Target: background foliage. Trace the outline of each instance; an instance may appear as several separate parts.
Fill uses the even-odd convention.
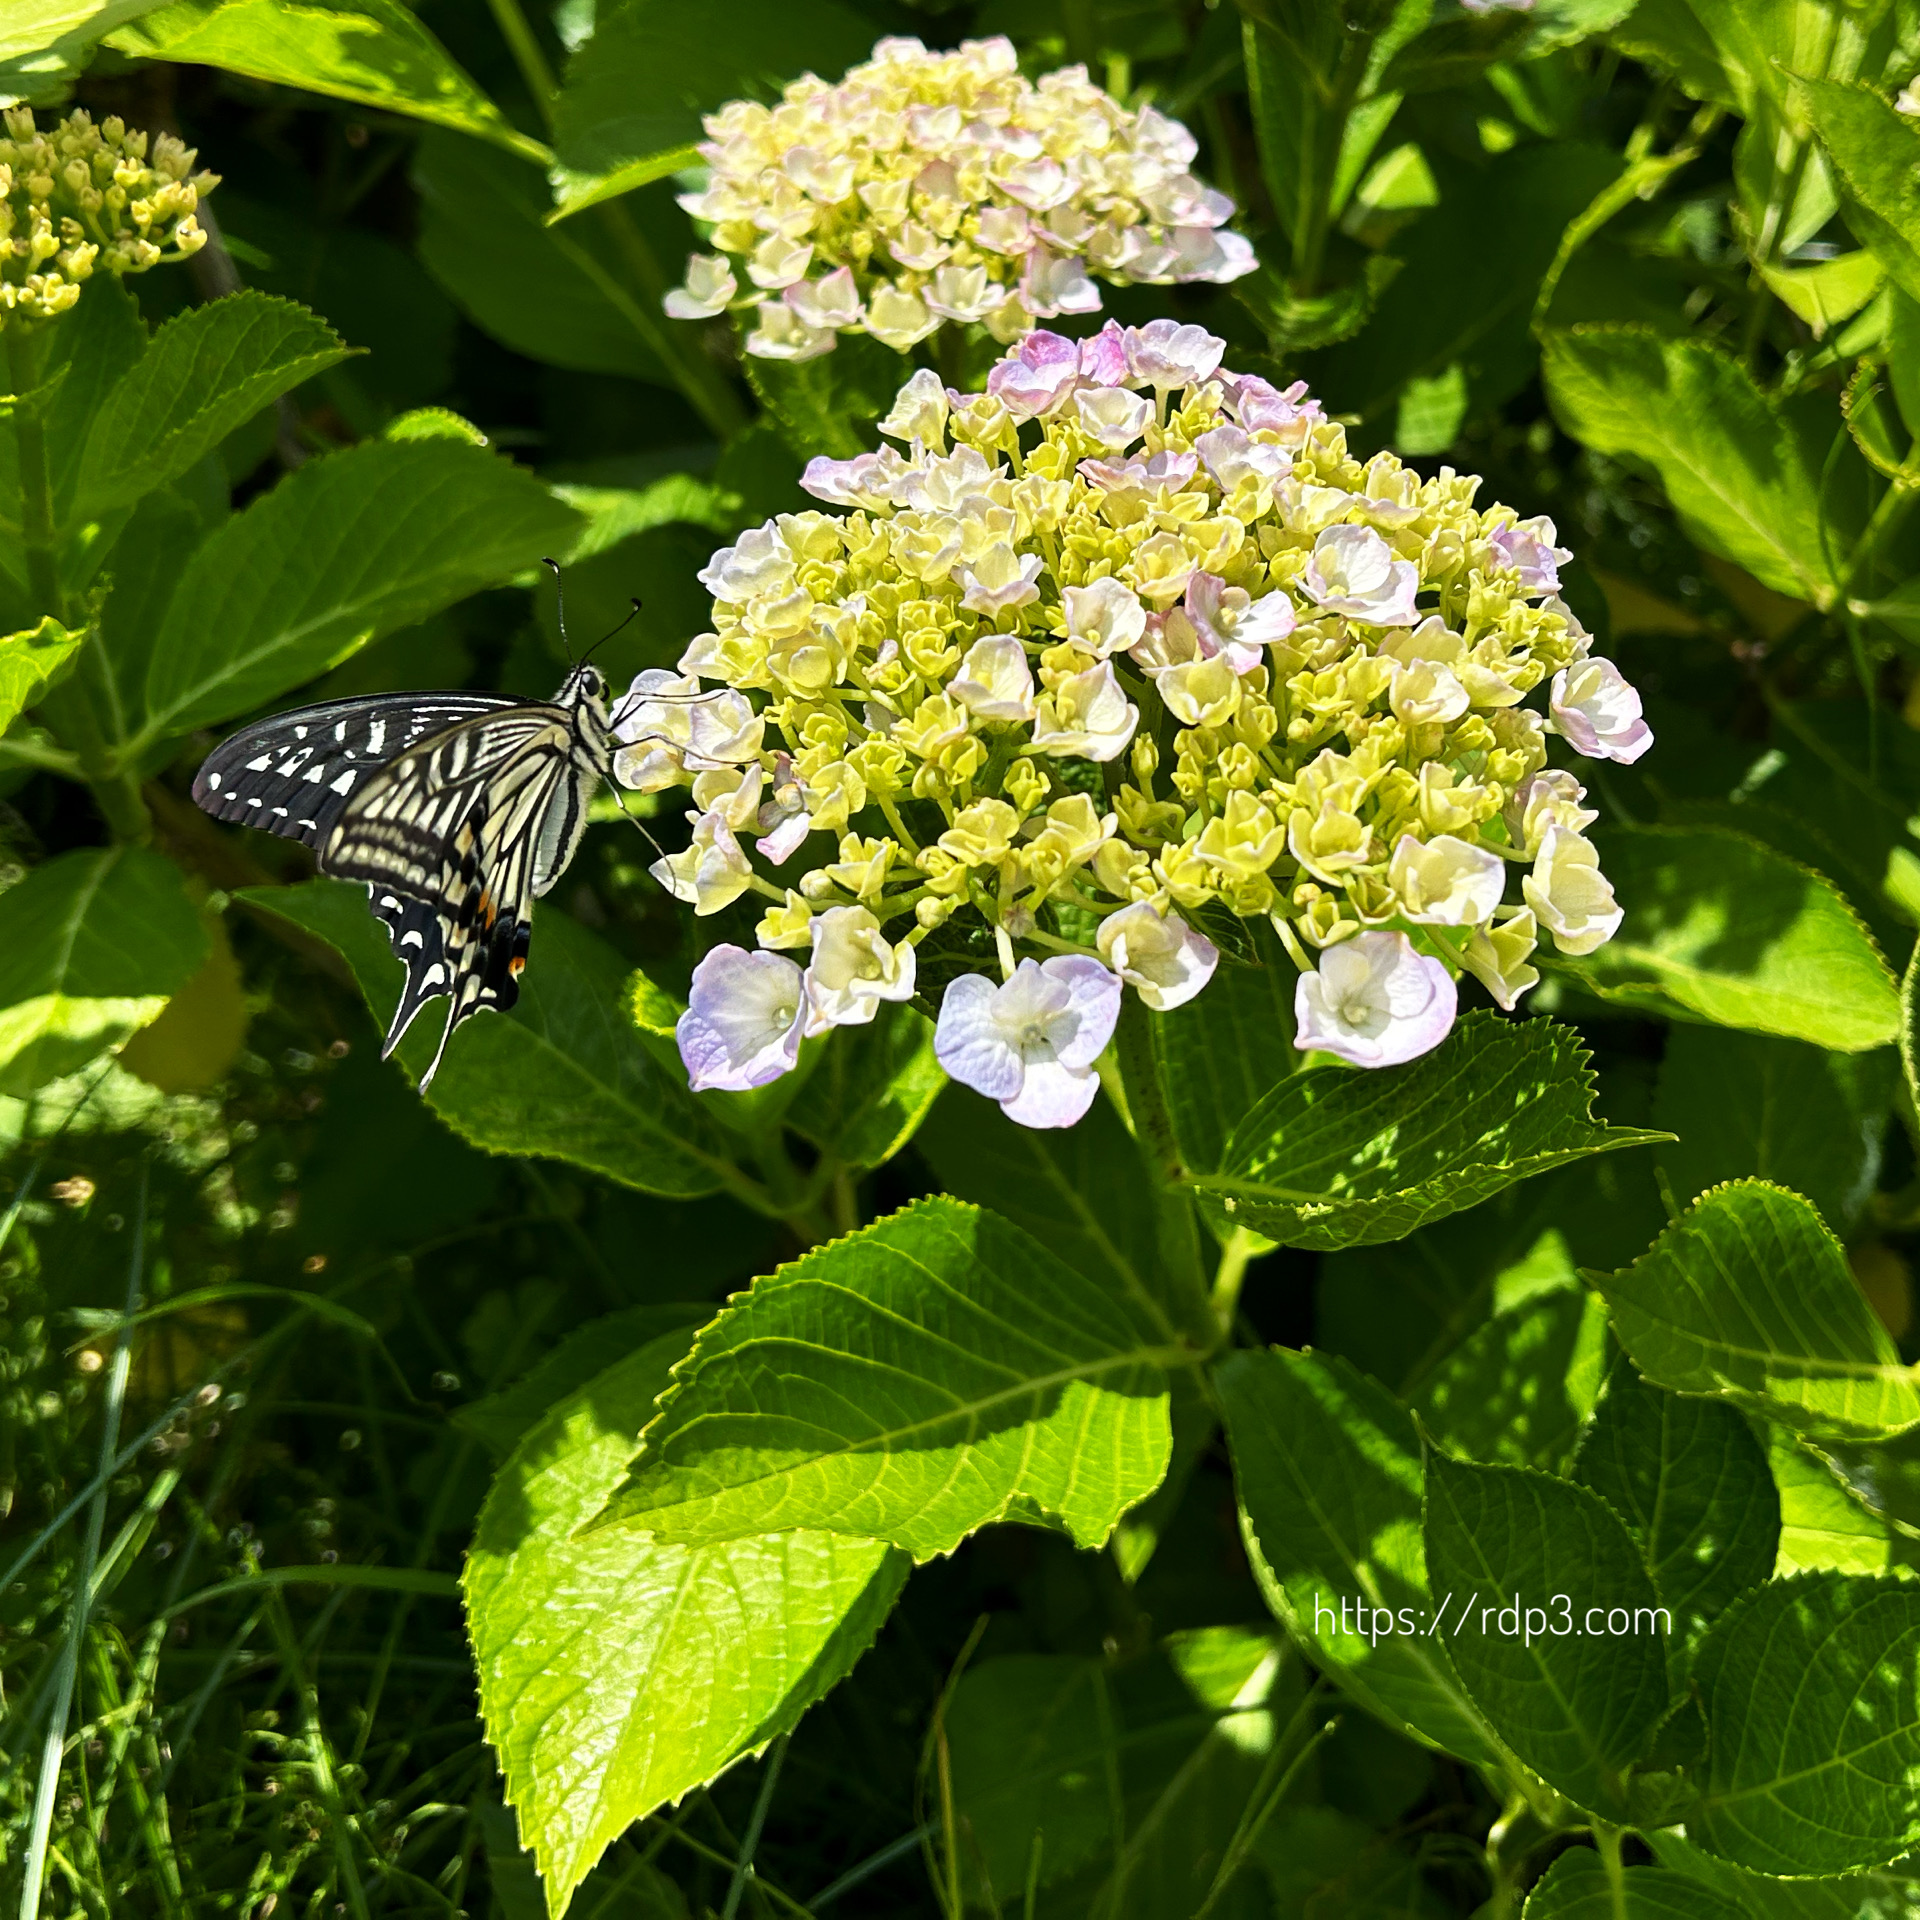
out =
[[[1920,66],[1920,17],[1902,0],[1542,0],[1525,12],[1409,0],[1194,5],[575,0],[523,13],[515,0],[22,0],[0,22],[0,89],[182,133],[220,173],[217,246],[127,287],[102,279],[39,337],[10,329],[0,455],[0,1126],[10,1155],[1,1270],[0,1890],[56,1913],[795,1915],[1854,1915],[1920,1911],[1917,1388],[1908,1259],[1920,1218],[1907,961],[1920,911],[1920,123],[1895,103]],[[1264,263],[1234,289],[1126,289],[1111,309],[1202,320],[1244,369],[1308,379],[1356,443],[1472,471],[1579,551],[1568,595],[1647,695],[1657,750],[1593,782],[1622,934],[1552,973],[1518,1023],[1472,1014],[1431,1059],[1371,1076],[1293,1066],[1287,971],[1234,965],[1179,1014],[1124,1032],[1108,1099],[1066,1135],[1023,1135],[933,1067],[922,1014],[899,1006],[761,1094],[687,1096],[669,1035],[697,938],[610,815],[547,903],[521,1008],[465,1030],[424,1104],[409,1087],[433,1038],[376,1059],[397,970],[358,890],[312,880],[291,849],[213,827],[184,796],[211,739],[293,696],[464,684],[543,696],[565,669],[541,553],[561,553],[580,633],[646,606],[604,656],[614,679],[672,659],[706,614],[694,573],[723,535],[790,505],[803,452],[857,447],[904,363],[861,340],[786,376],[659,309],[695,236],[672,198],[704,108],[847,64],[893,32],[1012,35],[1032,73],[1073,60],[1191,124]],[[1336,1629],[1341,1601],[1428,1620],[1458,1596],[1519,1609],[1564,1591],[1578,1608],[1668,1609],[1672,1631],[1592,1639]]]

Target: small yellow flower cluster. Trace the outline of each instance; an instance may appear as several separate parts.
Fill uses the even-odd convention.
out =
[[[1018,949],[1097,954],[1155,1005],[1154,963],[1129,964],[1122,937],[1172,946],[1222,914],[1271,919],[1299,961],[1364,933],[1407,932],[1451,971],[1472,970],[1505,1006],[1538,977],[1525,962],[1543,930],[1573,954],[1606,940],[1621,916],[1582,830],[1594,818],[1572,773],[1547,767],[1549,732],[1590,756],[1631,761],[1650,743],[1637,697],[1559,598],[1553,525],[1473,504],[1478,480],[1446,470],[1427,481],[1386,453],[1362,464],[1313,400],[1220,369],[1222,343],[1199,328],[1163,321],[1074,341],[1035,332],[995,367],[984,394],[952,394],[927,370],[909,380],[881,431],[908,447],[811,463],[803,484],[844,511],[781,515],[716,554],[704,574],[716,615],[673,673],[643,673],[615,716],[618,777],[643,791],[692,786],[694,840],[655,871],[703,914],[754,890],[773,901],[758,930],[763,949],[813,946],[819,917],[856,906],[912,943],[964,907],[992,926],[1006,973]],[[741,845],[750,828],[775,875],[805,846],[813,856],[788,885],[762,877]],[[1545,715],[1521,704],[1538,688],[1550,693]]]
[[[0,328],[11,318],[25,322],[46,320],[74,306],[82,283],[98,270],[118,275],[146,271],[168,255],[181,259],[197,251],[207,239],[195,216],[200,197],[218,184],[218,175],[192,172],[196,154],[173,135],[162,134],[150,144],[146,133],[128,130],[117,116],[95,125],[89,114],[76,108],[48,132],[38,131],[30,107],[12,107],[4,112],[6,137],[0,140]]]
[[[710,184],[681,203],[710,227],[717,253],[692,257],[685,286],[666,297],[669,314],[700,319],[734,306],[758,319],[746,350],[763,358],[801,360],[832,350],[839,332],[867,332],[903,353],[947,321],[984,323],[1002,341],[1015,339],[1041,317],[1098,310],[1102,300],[1090,274],[1115,282],[1228,281],[1254,269],[1255,257],[1243,237],[1222,231],[1234,204],[1190,173],[1196,145],[1187,130],[1149,107],[1129,113],[1074,66],[1030,83],[1019,74],[1013,46],[1001,37],[934,54],[916,39],[886,39],[838,84],[805,76],[773,108],[738,100],[707,119]],[[728,254],[751,284],[744,298]]]

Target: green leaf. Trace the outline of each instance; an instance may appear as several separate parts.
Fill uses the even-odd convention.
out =
[[[35,704],[42,692],[88,638],[86,631],[71,632],[49,616],[41,619],[37,626],[0,639],[0,733],[10,726],[23,710]]]
[[[1332,1066],[1297,1073],[1273,1089],[1234,1131],[1219,1174],[1193,1176],[1204,1207],[1216,1217],[1292,1246],[1331,1249],[1400,1238],[1428,1222],[1480,1202],[1517,1181],[1587,1155],[1655,1142],[1661,1135],[1596,1123],[1591,1114],[1594,1084],[1584,1049],[1571,1031],[1542,1020],[1515,1022],[1480,1012],[1460,1021],[1441,1047],[1411,1064],[1367,1072]]]
[[[1920,942],[1916,944],[1901,982],[1900,1007],[1899,1052],[1909,1097],[1920,1112],[1920,1006]]]
[[[1620,1365],[1581,1444],[1569,1477],[1599,1495],[1625,1521],[1662,1601],[1672,1610],[1676,1679],[1705,1632],[1739,1593],[1772,1577],[1779,1544],[1781,1506],[1764,1451],[1742,1415],[1732,1407],[1660,1391]]]
[[[947,1080],[933,1053],[933,1026],[916,1008],[902,1004],[883,1006],[870,1023],[836,1030],[820,1059],[785,1112],[786,1124],[849,1169],[860,1170],[885,1165],[913,1139]]]
[[[428,135],[419,144],[413,172],[422,207],[420,257],[461,310],[486,333],[540,362],[579,371],[616,374],[662,386],[673,384],[655,345],[667,323],[655,296],[639,288],[607,236],[590,222],[554,231],[544,223],[549,204],[539,177],[505,156],[452,136]]]
[[[675,1334],[683,1335],[677,1353],[684,1350],[698,1326],[711,1316],[711,1303],[675,1302],[624,1308],[580,1325],[512,1385],[455,1408],[450,1417],[455,1427],[479,1437],[498,1458],[510,1454],[523,1435],[561,1401],[604,1372],[610,1352],[632,1352]]]
[[[830,0],[812,0],[802,9],[774,0],[731,0],[723,33],[705,16],[672,0],[625,0],[601,12],[593,33],[569,63],[556,109],[554,182],[559,216],[574,213],[699,161],[688,149],[704,137],[700,116],[740,97],[778,100],[781,90],[803,72],[834,78],[869,55],[876,30],[871,20]]]
[[[1602,1813],[1623,1807],[1626,1771],[1643,1752],[1669,1704],[1665,1633],[1657,1628],[1661,1601],[1620,1518],[1593,1492],[1527,1469],[1461,1463],[1434,1449],[1427,1454],[1424,1536],[1429,1577],[1435,1590],[1471,1597],[1445,1645],[1461,1683],[1509,1747],[1547,1781],[1583,1807]],[[1619,1633],[1584,1631],[1598,1609],[1603,1618],[1624,1611],[1635,1630]]]
[[[906,1574],[906,1558],[874,1542],[804,1531],[698,1549],[670,1546],[633,1532],[579,1533],[612,1489],[687,1337],[683,1331],[657,1339],[613,1365],[552,1409],[519,1442],[483,1506],[462,1579],[487,1735],[498,1751],[523,1842],[536,1854],[555,1916],[602,1852],[633,1822],[713,1778],[737,1757],[763,1747],[849,1672],[890,1610]]]
[[[1884,958],[1846,899],[1830,881],[1743,834],[1718,828],[1616,827],[1607,836],[1606,867],[1626,916],[1614,938],[1586,959],[1556,962],[1605,999],[1652,1011],[1801,1040],[1838,1051],[1859,1051],[1892,1042],[1898,1030],[1898,991]]]
[[[1303,1058],[1293,1045],[1293,969],[1289,966],[1224,964],[1204,992],[1177,1011],[1156,1017],[1149,1027],[1182,1160],[1192,1172],[1219,1172],[1230,1136],[1257,1102],[1293,1072]]]
[[[1232,1912],[1268,1909],[1243,1905],[1245,1882],[1282,1767],[1299,1749],[1279,1736],[1303,1689],[1297,1664],[1271,1633],[1217,1626],[1170,1635],[1144,1659],[1118,1666],[1095,1658],[1017,1654],[974,1665],[956,1686],[944,1719],[965,1895],[970,1905],[1017,1912],[1028,1887],[1059,1887],[1059,1911],[1124,1912],[1135,1920],[1188,1920],[1216,1897]]]
[[[736,530],[744,518],[740,497],[714,483],[686,473],[672,473],[638,489],[561,483],[554,486],[554,494],[585,517],[583,530],[561,558],[572,565],[590,559],[639,534],[674,524],[694,525],[723,536]]]
[[[539,164],[550,158],[546,147],[516,130],[411,11],[396,0],[303,0],[295,7],[278,0],[178,0],[112,35],[109,45],[137,57],[208,66],[404,115],[488,141]]]
[[[226,719],[297,687],[379,635],[416,622],[566,544],[579,519],[531,476],[490,452],[446,441],[368,442],[309,462],[219,529],[189,560],[159,636],[147,682],[145,740]]]
[[[1634,1264],[1615,1273],[1587,1275],[1609,1302],[1616,1331],[1643,1375],[1671,1391],[1723,1397],[1805,1432],[1859,1437],[1892,1434],[1920,1424],[1920,1390],[1852,1277],[1842,1249],[1811,1206],[1798,1196],[1757,1180],[1721,1187],[1704,1196]]]
[[[1456,415],[1481,416],[1521,391],[1532,378],[1538,348],[1530,325],[1535,298],[1568,226],[1621,171],[1621,155],[1604,147],[1571,140],[1524,143],[1473,168],[1441,165],[1442,202],[1395,239],[1394,251],[1404,262],[1363,331],[1325,353],[1315,371],[1316,390],[1342,395],[1342,404],[1389,425],[1410,383],[1424,383],[1430,408],[1436,381],[1457,389]],[[1456,263],[1474,257],[1477,271],[1461,275]],[[1487,221],[1488,205],[1501,207],[1500,221]]]
[[[1139,1147],[1109,1102],[1099,1098],[1075,1127],[1044,1132],[1021,1127],[975,1099],[959,1094],[937,1103],[917,1143],[945,1189],[1009,1219],[1172,1341],[1185,1309],[1186,1325],[1200,1331],[1192,1316],[1201,1285],[1193,1250],[1163,1222],[1161,1198]]]
[[[294,303],[247,289],[178,315],[156,333],[141,360],[112,387],[94,418],[80,469],[75,515],[83,520],[130,501],[182,474],[262,408],[303,381],[346,358],[349,350],[317,315]]]
[[[1669,1031],[1652,1118],[1679,1138],[1657,1154],[1676,1199],[1684,1205],[1714,1185],[1749,1175],[1791,1188],[1813,1201],[1836,1232],[1849,1233],[1878,1183],[1881,1148],[1898,1071],[1891,1050],[1839,1055],[1799,1042],[1750,1035],[1724,1029],[1680,1024]]]
[[[127,847],[63,854],[37,868],[0,896],[0,1092],[24,1097],[45,1082],[70,1073],[157,1018],[169,999],[196,973],[208,954],[209,938],[178,866],[157,853]]]
[[[1861,1574],[1882,1573],[1892,1564],[1887,1527],[1855,1497],[1829,1455],[1771,1421],[1758,1421],[1782,1512],[1780,1543],[1773,1571],[1776,1577],[1804,1571],[1833,1571]]]
[[[867,335],[841,335],[833,352],[795,363],[748,357],[743,365],[756,394],[796,455],[804,458],[819,450],[836,457],[854,457],[876,443],[872,423],[888,412],[902,383],[903,362],[895,351]]]
[[[1659,1867],[1631,1866],[1622,1871],[1618,1899],[1602,1858],[1590,1849],[1577,1849],[1561,1854],[1528,1895],[1522,1920],[1745,1920],[1746,1909],[1734,1900],[1721,1897],[1687,1875]]]
[[[1767,1874],[1831,1874],[1891,1863],[1920,1841],[1920,1717],[1920,1585],[1893,1579],[1817,1572],[1777,1582],[1744,1595],[1713,1625],[1696,1660],[1695,1677],[1711,1736],[1703,1798],[1687,1822],[1688,1837],[1708,1852]]]
[[[1582,1421],[1591,1413],[1600,1382],[1606,1330],[1606,1316],[1598,1301],[1578,1286],[1558,1286],[1493,1315],[1447,1356],[1412,1403],[1429,1435],[1449,1451],[1477,1460],[1557,1470],[1573,1447]]]
[[[1881,262],[1871,251],[1859,250],[1805,267],[1791,268],[1765,263],[1758,268],[1767,286],[1811,329],[1816,340],[1860,310],[1880,287],[1884,276]]]
[[[1775,590],[1826,608],[1839,588],[1819,537],[1823,522],[1816,484],[1785,415],[1739,363],[1719,347],[1700,340],[1662,337],[1646,327],[1605,324],[1550,331],[1544,339],[1543,371],[1549,397],[1566,430],[1599,452],[1642,460],[1656,470],[1687,532],[1704,548],[1736,562]]]
[[[908,1548],[920,1562],[950,1551],[975,1528],[1004,1518],[1057,1527],[1084,1547],[1103,1544],[1120,1514],[1153,1491],[1166,1469],[1170,1445],[1166,1368],[1188,1364],[1188,1351],[1155,1339],[1115,1300],[995,1214],[945,1198],[929,1198],[764,1277],[705,1328],[643,1440],[633,1471],[601,1520],[696,1544],[803,1526],[852,1531]]]
[[[1385,1723],[1473,1762],[1492,1765],[1501,1756],[1500,1742],[1458,1681],[1432,1628],[1436,1611],[1421,1542],[1422,1463],[1412,1418],[1386,1390],[1337,1357],[1278,1349],[1233,1352],[1215,1372],[1234,1466],[1243,1541],[1266,1602],[1314,1662]],[[1358,1631],[1353,1625],[1360,1604],[1368,1610]]]
[[[75,74],[84,65],[90,49],[103,36],[161,4],[164,0],[10,0],[4,19],[0,21],[0,86],[8,92],[40,98],[42,90]]]
[[[1916,191],[1916,175],[1920,175],[1920,132],[1880,94],[1864,83],[1795,76],[1794,100],[1811,124],[1845,194],[1848,222],[1907,296],[1920,300],[1920,191]]]
[[[1754,1875],[1706,1853],[1679,1832],[1671,1829],[1645,1836],[1658,1861],[1733,1902],[1745,1920],[1878,1920],[1902,1915],[1913,1904],[1915,1881],[1897,1872],[1786,1880]]]
[[[594,1169],[639,1190],[687,1198],[728,1185],[732,1170],[713,1131],[655,1062],[621,1010],[626,964],[599,938],[548,905],[537,912],[532,951],[516,1008],[504,1016],[475,1017],[452,1043],[427,1095],[429,1105],[464,1139],[491,1152],[544,1155]],[[397,1004],[404,971],[358,884],[320,879],[298,887],[244,889],[235,897],[308,929],[346,956],[382,1030]],[[416,1076],[432,1057],[441,1025],[430,1008],[403,1041],[398,1058]]]

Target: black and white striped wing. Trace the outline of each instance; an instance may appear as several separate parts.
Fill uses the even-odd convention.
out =
[[[557,706],[514,703],[431,736],[389,762],[347,799],[318,850],[322,872],[367,882],[374,910],[386,924],[408,976],[384,1046],[389,1054],[423,1006],[444,994],[452,1000],[442,1044],[421,1084],[429,1082],[457,1025],[479,1010],[508,1010],[515,1002],[530,940],[530,908],[543,846],[554,840],[555,824],[584,809],[589,776],[575,761],[571,715]]]
[[[273,832],[319,849],[346,804],[375,771],[422,740],[463,723],[519,704],[502,696],[453,692],[406,695],[376,695],[321,704],[275,716],[242,730],[212,750],[198,772],[192,789],[194,801],[216,818]]]

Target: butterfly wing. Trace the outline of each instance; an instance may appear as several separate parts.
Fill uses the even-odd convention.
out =
[[[504,1011],[514,1004],[530,940],[529,912],[542,850],[584,806],[601,769],[580,764],[570,712],[554,705],[513,704],[433,734],[388,762],[344,803],[319,847],[319,864],[326,873],[367,882],[375,913],[386,923],[408,979],[386,1039],[389,1054],[425,1003],[444,994],[453,1001],[441,1045],[421,1084],[430,1082],[456,1026],[482,1008]]]
[[[273,717],[241,730],[211,751],[196,776],[192,791],[195,801],[215,818],[260,828],[320,849],[349,800],[377,770],[424,739],[518,703],[499,695],[452,692],[369,696],[315,705]]]

